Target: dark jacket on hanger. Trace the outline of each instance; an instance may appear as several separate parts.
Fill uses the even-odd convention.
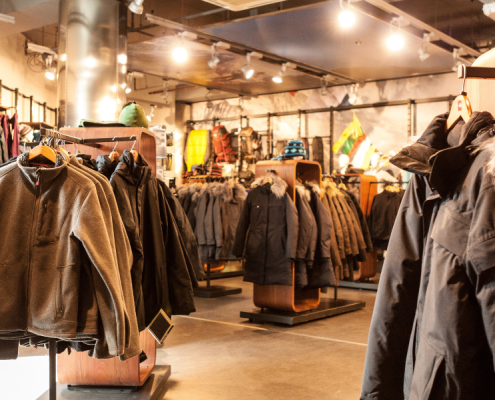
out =
[[[383,250],[387,250],[393,226],[400,207],[404,192],[392,192],[385,190],[374,197],[368,222],[370,228],[371,236],[374,244]]]
[[[245,256],[245,271],[244,280],[261,285],[293,285],[292,260],[296,257],[298,229],[298,218],[296,206],[286,192],[287,183],[277,176],[272,177],[273,183],[262,184],[265,177],[261,177],[254,182],[246,200],[238,224],[234,244],[233,253],[239,258]]]
[[[219,186],[218,192],[213,207],[213,213],[215,236],[216,251],[215,255],[215,259],[220,260],[230,260],[237,258],[232,252],[237,226],[246,196],[245,188],[239,184],[235,184],[233,188],[227,181]]]
[[[319,183],[310,182],[306,185],[311,189],[311,199],[309,203],[316,221],[318,235],[314,262],[312,268],[308,269],[308,288],[319,288],[331,286],[335,286],[336,282],[335,275],[331,261],[331,218],[324,206],[320,198],[322,192]]]
[[[321,199],[324,206],[330,217],[332,225],[331,230],[331,237],[330,241],[331,251],[331,259],[335,274],[336,284],[343,278],[343,268],[342,259],[341,259],[337,241],[336,229],[333,218],[328,195],[325,191]]]
[[[8,162],[9,160],[8,150],[6,140],[5,141],[6,134],[3,127],[3,118],[7,117],[5,116],[0,116],[0,163],[2,164]]]
[[[163,181],[159,180],[158,181],[167,201],[178,227],[184,247],[184,252],[189,258],[193,267],[196,280],[202,280],[205,276],[204,269],[201,262],[197,242],[193,230],[183,209],[180,205],[179,201],[172,193],[166,184]]]
[[[318,232],[315,218],[310,207],[309,202],[311,199],[311,193],[303,184],[296,184],[296,206],[298,213],[299,230],[298,234],[297,247],[295,261],[295,285],[299,288],[305,288],[308,284],[307,267],[311,268],[314,262],[316,246],[318,237]]]
[[[373,252],[373,246],[372,241],[367,222],[360,204],[357,200],[354,195],[347,191],[341,190],[345,195],[345,197],[356,218],[356,221],[360,224],[361,230],[366,247],[366,252]]]
[[[494,181],[495,147],[493,117],[488,113],[474,112],[468,122],[459,121],[447,135],[446,128],[447,113],[435,118],[418,141],[402,150],[391,160],[392,164],[414,173],[405,194],[393,229],[388,252],[382,272],[369,335],[361,398],[365,400],[468,399],[485,400],[492,399],[495,392],[494,358],[495,354],[495,261],[495,185]]]
[[[103,155],[98,155],[96,161],[97,171],[102,174],[108,179],[110,179],[116,168],[118,164],[118,159],[113,162],[110,160],[109,156]]]
[[[206,237],[206,243],[207,247],[206,249],[207,259],[206,263],[215,263],[216,244],[215,237],[215,230],[214,213],[213,211],[216,198],[220,194],[221,188],[219,183],[215,182],[207,184],[207,191],[209,195],[208,200],[206,211],[204,218],[204,229]]]
[[[319,162],[323,170],[324,162],[324,158],[323,139],[317,136],[313,138],[312,143],[312,160],[318,162]]]
[[[209,263],[209,255],[207,242],[207,238],[205,230],[205,219],[209,198],[209,193],[207,189],[208,185],[204,185],[201,189],[199,193],[198,201],[197,206],[195,209],[195,216],[196,224],[194,232],[197,240],[200,257],[202,263]]]

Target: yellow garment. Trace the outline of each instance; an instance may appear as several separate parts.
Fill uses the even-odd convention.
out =
[[[192,130],[189,134],[186,151],[187,159],[186,163],[188,171],[191,171],[191,167],[196,164],[204,164],[208,143],[208,130]]]

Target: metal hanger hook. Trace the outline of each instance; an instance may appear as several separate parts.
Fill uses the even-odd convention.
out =
[[[465,64],[461,64],[461,69],[463,78],[461,94],[466,93],[465,91],[466,75],[466,68]]]
[[[118,144],[120,142],[117,141],[112,151],[113,152],[115,152]],[[114,141],[116,137],[114,137],[113,139]]]
[[[133,151],[136,143],[138,141],[136,140],[135,140],[132,146],[131,151]]]

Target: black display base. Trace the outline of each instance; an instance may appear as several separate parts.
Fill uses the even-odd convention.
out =
[[[337,299],[337,300],[322,299],[319,306],[315,309],[298,313],[296,312],[282,311],[269,309],[257,310],[250,312],[241,311],[240,317],[249,319],[249,322],[256,323],[261,323],[266,322],[283,324],[288,325],[293,325],[306,322],[337,315],[361,309],[365,307],[366,303],[361,301]]]
[[[244,271],[242,270],[233,270],[235,271],[215,272],[211,273],[210,278],[211,279],[220,279],[234,277],[240,276],[244,276]]]
[[[378,284],[374,283],[361,282],[357,281],[353,282],[349,281],[340,281],[339,286],[340,287],[342,288],[359,289],[367,290],[376,291],[378,290]]]
[[[166,387],[166,383],[171,374],[171,366],[160,365],[155,367],[152,373],[143,386],[139,388],[133,387],[99,386],[81,386],[61,384],[57,383],[56,388],[57,399],[64,400],[100,400],[123,399],[122,395],[127,395],[125,398],[136,400],[158,400],[163,398]],[[45,400],[49,399],[49,391],[47,391],[37,400]]]
[[[242,289],[238,288],[222,286],[203,286],[194,289],[194,296],[198,297],[209,298],[213,298],[231,295],[238,294],[242,293]]]

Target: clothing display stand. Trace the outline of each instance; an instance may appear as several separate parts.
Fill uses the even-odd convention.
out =
[[[210,281],[211,279],[210,266],[209,262],[207,265],[206,286],[201,286],[194,289],[194,296],[198,297],[209,298],[213,298],[242,293],[242,288],[229,287],[225,286],[216,286],[218,285],[211,286]]]
[[[292,269],[293,282],[292,286],[284,285],[267,285],[261,286],[254,283],[254,293],[253,298],[255,306],[261,309],[249,312],[241,311],[240,316],[256,323],[269,322],[291,325],[358,310],[365,307],[365,302],[350,300],[342,300],[337,298],[337,287],[335,290],[333,299],[320,301],[320,289],[295,290],[295,268],[293,262]],[[255,174],[256,178],[266,175],[268,170],[274,173],[288,184],[287,192],[292,200],[295,201],[296,181],[321,183],[321,167],[318,162],[299,160],[289,160],[287,161],[263,161],[256,164]]]
[[[57,392],[64,391],[63,399],[111,399],[114,393],[117,396],[124,391],[138,391],[133,398],[147,400],[154,399],[162,393],[166,382],[171,373],[171,366],[160,366],[155,369],[156,357],[156,341],[146,329],[140,333],[141,347],[148,358],[140,364],[140,357],[134,357],[125,361],[121,361],[116,357],[104,360],[89,357],[86,352],[79,352],[73,351],[69,354],[65,352],[57,356],[57,372],[59,383],[57,387]],[[148,161],[154,175],[156,175],[156,145],[155,136],[151,131],[141,128],[134,128],[111,127],[107,128],[64,128],[59,132],[41,128],[40,136],[49,136],[77,145],[81,152],[90,155],[94,158],[98,155],[109,155],[114,148],[120,153],[133,147]],[[50,365],[55,369],[55,361],[51,359]],[[50,355],[52,355],[52,346],[50,346]],[[154,379],[147,379],[152,375]],[[57,347],[53,346],[54,352]],[[68,393],[64,388],[69,389]]]

